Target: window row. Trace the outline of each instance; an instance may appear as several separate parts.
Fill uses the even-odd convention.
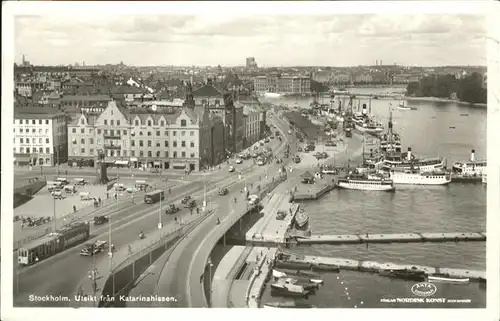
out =
[[[23,128],[19,128],[19,132],[22,133],[30,133],[30,130],[28,129],[24,130]],[[39,128],[38,131],[39,134],[41,134],[43,133],[43,129],[41,128]],[[34,128],[32,128],[31,131],[31,133],[36,133],[36,129]],[[45,131],[46,134],[48,134],[50,129],[46,128]],[[14,127],[13,132],[16,133],[16,128],[15,129]]]
[[[19,153],[25,153],[29,154],[34,153],[43,153],[44,148],[38,148],[34,147],[32,148],[28,147],[24,148],[25,147],[20,147],[19,149]],[[50,148],[48,147],[45,148],[45,153],[48,154],[50,154]],[[15,153],[17,153],[17,150],[15,146],[13,149],[14,154]]]
[[[37,123],[37,120],[31,120],[31,124],[29,119],[23,120],[24,119],[19,119],[19,124],[28,124],[26,125],[32,124],[34,125],[38,123],[38,124],[42,125],[43,123],[44,122],[47,126],[49,123],[49,119],[41,120],[40,118]],[[14,119],[14,125],[16,120],[17,119]]]
[[[27,143],[25,144],[30,144],[30,138],[19,138],[19,142],[22,144]],[[32,140],[31,138],[31,143],[37,144],[37,138],[33,138]],[[43,140],[42,138],[38,138],[38,143],[41,144],[42,144]],[[46,138],[45,141],[46,144],[48,144],[50,143],[50,139],[48,138]],[[13,142],[15,145],[16,141],[16,138],[13,138]]]
[[[143,151],[139,151],[136,156],[136,152],[132,150],[129,156],[127,150],[106,150],[106,156],[111,157],[129,157],[127,156],[134,157],[153,157],[153,151],[147,151],[147,154]],[[186,158],[187,153],[184,151],[180,152],[174,151],[172,154],[172,158]],[[162,152],[158,151],[154,153],[155,157],[162,157],[169,158],[170,153],[167,151]],[[86,148],[81,148],[78,153],[78,149],[73,149],[73,156],[81,155],[86,153]],[[89,154],[92,155],[97,156],[97,154],[93,148],[89,148]],[[195,153],[190,153],[189,156],[191,158],[195,158]],[[27,152],[29,154],[29,148]]]
[[[180,143],[180,147],[187,147],[186,141],[181,141]],[[138,142],[138,146],[140,147],[144,147],[144,141],[140,140]],[[172,147],[178,147],[178,143],[177,141],[173,141],[172,143]],[[147,147],[152,147],[152,142],[153,141],[149,140],[147,142]],[[156,142],[156,147],[162,147],[161,145],[161,143],[158,139]],[[188,142],[190,143],[189,147],[195,147],[195,142],[193,141]],[[164,145],[163,147],[169,147],[169,141],[164,141]],[[131,142],[131,147],[135,147],[136,145],[136,143],[133,139]]]
[[[110,120],[109,123],[112,127],[113,126],[115,125],[115,121],[114,120]],[[120,120],[116,120],[116,126],[120,126]],[[104,125],[108,125],[108,120],[105,119],[104,121]],[[83,118],[81,121],[81,124],[84,124]]]
[[[103,134],[112,136],[116,134],[118,136],[122,135],[127,135],[127,130],[111,130],[103,129],[105,130],[97,129],[97,134],[99,135]],[[195,135],[195,131],[190,131],[188,136],[194,137]],[[85,134],[85,128],[80,128],[80,132],[81,134]],[[72,128],[72,133],[75,134],[77,133],[77,128]],[[148,136],[152,136],[153,132],[149,131],[145,133]],[[139,136],[144,136],[144,132],[140,131],[139,130],[138,135]],[[186,131],[181,131],[180,134],[182,136],[186,136]],[[156,136],[161,136],[161,131],[157,130],[159,131],[156,131]],[[89,127],[88,133],[91,134],[93,133],[93,129]],[[177,136],[177,131],[172,131],[172,136]],[[168,131],[164,131],[164,136],[169,136],[169,132]],[[32,132],[35,132],[34,128]],[[22,128],[21,131],[22,133]]]
[[[140,126],[142,125],[140,121],[141,120],[136,119],[134,122],[135,127],[136,126]],[[187,125],[187,121],[183,119],[181,121],[181,127],[186,127]],[[149,127],[153,126],[153,122],[150,120],[147,121],[147,126]],[[167,123],[163,120],[160,121],[160,126],[165,126],[166,124]],[[105,123],[106,125],[106,121],[105,119]]]

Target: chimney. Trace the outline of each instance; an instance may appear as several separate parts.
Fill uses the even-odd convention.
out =
[[[473,149],[471,150],[470,161],[474,162],[476,160],[475,157],[475,150]]]
[[[363,104],[362,109],[362,114],[365,115],[367,114],[367,108],[366,104]]]
[[[411,160],[412,155],[410,146],[408,149],[407,156],[407,160]]]

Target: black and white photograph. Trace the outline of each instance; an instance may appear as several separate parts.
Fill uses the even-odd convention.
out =
[[[491,43],[486,5],[468,5],[446,11],[419,10],[418,3],[387,2],[373,10],[356,11],[354,3],[341,10],[342,2],[323,6],[310,2],[258,4],[228,2],[224,4],[146,3],[122,11],[126,3],[75,4],[40,4],[31,8],[21,3],[11,7],[11,54],[2,48],[2,150],[2,192],[2,296],[11,316],[23,308],[79,308],[79,313],[105,308],[231,308],[276,309],[288,313],[327,309],[347,313],[354,309],[400,310],[411,319],[430,309],[445,309],[459,316],[474,312],[483,321],[498,313],[498,251],[499,220],[486,213],[491,200],[498,214],[498,145],[489,134],[495,125],[489,115],[498,112],[498,94],[490,93],[498,78],[488,69],[494,59],[486,52]]]

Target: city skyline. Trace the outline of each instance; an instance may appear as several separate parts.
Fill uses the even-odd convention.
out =
[[[242,66],[246,57],[253,56],[260,67],[271,66],[336,66],[375,65],[377,60],[387,66],[392,64],[423,66],[458,65],[486,65],[486,23],[483,15],[393,14],[329,15],[321,14],[299,15],[262,15],[210,16],[198,14],[170,15],[149,15],[115,15],[108,18],[70,15],[64,16],[16,16],[15,21],[15,60],[19,63],[24,53],[33,65],[55,65],[80,63],[84,62],[88,65],[125,62],[125,64],[138,66],[177,65],[183,66],[200,65]]]

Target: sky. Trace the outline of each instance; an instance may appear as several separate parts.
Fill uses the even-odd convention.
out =
[[[33,65],[50,65],[83,63],[87,65],[123,62],[128,65],[144,66],[163,65],[215,65],[230,66],[245,65],[245,57],[255,57],[259,66],[337,66],[374,65],[378,59],[387,64],[426,66],[457,65],[486,65],[486,23],[483,15],[469,15],[417,14],[413,15],[391,14],[335,15],[319,14],[295,15],[290,14],[270,15],[257,14],[240,16],[222,15],[185,14],[167,15],[111,15],[107,16],[73,15],[63,16],[16,16],[14,22],[15,59],[19,64],[23,53]]]

